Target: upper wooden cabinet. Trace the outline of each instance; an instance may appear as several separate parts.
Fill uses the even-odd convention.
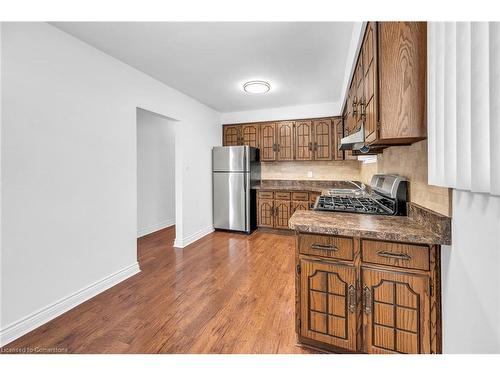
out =
[[[260,157],[261,161],[276,161],[276,123],[264,123],[261,126],[260,153]]]
[[[427,24],[423,22],[380,22],[378,26],[379,58],[378,68],[379,72],[379,116],[380,128],[376,143],[408,143],[426,138],[426,85],[427,45]]]
[[[364,122],[365,143],[373,148],[409,144],[426,138],[426,22],[369,22],[366,29],[343,110],[344,120],[344,136],[358,131]]]
[[[223,125],[223,146],[246,145],[260,148],[260,161],[278,161],[311,160],[325,161],[334,160],[344,160],[344,152],[337,149],[344,132],[342,116],[331,118],[311,119],[288,121],[282,121],[234,125]]]
[[[362,108],[362,115],[365,121],[365,142],[370,143],[376,140],[377,114],[376,97],[378,97],[376,92],[377,88],[377,59],[375,58],[376,48],[376,23],[373,22],[368,24],[364,40],[362,52],[363,70],[363,92],[361,100],[360,108]]]
[[[229,125],[223,127],[223,146],[230,146],[247,145],[253,147],[259,147],[259,140],[260,124],[249,124],[245,125]]]
[[[259,147],[260,128],[259,124],[250,124],[246,125],[242,125],[241,128],[241,132],[242,144],[245,145],[253,147]]]
[[[240,127],[238,126],[225,126],[223,129],[223,144],[226,146],[235,146],[240,145],[241,139]]]
[[[316,160],[332,160],[332,138],[331,134],[332,130],[332,121],[329,119],[325,119],[323,120],[317,120],[313,121],[313,128],[314,140],[313,144],[314,158]]]
[[[344,160],[344,151],[339,149],[340,145],[340,141],[343,136],[343,118],[339,116],[332,119],[332,136],[333,138],[332,143],[333,147],[332,151],[334,160]]]
[[[312,141],[313,143],[312,134],[312,121],[304,120],[295,122],[295,160],[313,160],[313,150]]]
[[[294,159],[294,133],[293,129],[294,127],[294,123],[289,121],[285,121],[281,122],[278,122],[276,130],[277,134],[277,145],[276,143],[277,151],[277,161],[289,161]]]

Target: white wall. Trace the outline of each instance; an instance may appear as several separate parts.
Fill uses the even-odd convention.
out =
[[[3,101],[2,90],[2,51],[3,53],[2,44],[2,36],[3,22],[0,22],[0,273],[2,269],[2,255],[3,257],[2,248],[2,214],[1,216],[2,208],[2,183],[3,183],[1,171],[2,157],[2,128],[3,130],[2,121],[2,105]],[[1,309],[2,301],[2,293],[3,289],[2,284],[2,278],[0,274],[0,346],[1,344],[1,337],[2,307]]]
[[[234,112],[221,113],[221,120],[223,124],[227,124],[249,122],[280,120],[307,118],[313,118],[335,116],[339,115],[341,110],[341,103],[333,102],[321,103],[284,107],[270,108],[266,109]]]
[[[142,109],[137,109],[137,116],[137,232],[138,237],[151,233],[174,224],[175,220],[175,121]]]
[[[59,30],[45,23],[4,23],[2,33],[2,182],[2,270],[1,340],[6,342],[33,328],[114,283],[136,271],[137,198],[136,133],[136,108],[140,107],[178,120],[179,131],[176,138],[176,201],[181,202],[180,209],[176,210],[176,243],[181,246],[212,230],[211,146],[220,144],[220,117],[217,112]]]
[[[500,198],[483,194],[454,190],[453,197],[452,247],[442,247],[442,299],[443,321],[443,352],[448,353],[500,353]]]

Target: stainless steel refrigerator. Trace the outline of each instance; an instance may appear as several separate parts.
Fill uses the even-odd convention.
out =
[[[214,147],[212,154],[213,188],[213,220],[215,229],[238,231],[249,233],[256,228],[257,224],[256,213],[256,190],[251,188],[260,182],[260,172],[259,149],[247,146],[225,146],[223,147]]]

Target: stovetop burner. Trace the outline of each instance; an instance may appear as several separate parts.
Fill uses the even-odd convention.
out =
[[[370,190],[363,189],[355,194],[333,194],[318,197],[313,208],[319,211],[330,211],[359,213],[381,215],[406,215],[407,187],[407,182],[400,177],[395,175],[373,175]]]
[[[315,207],[316,210],[327,211],[336,211],[347,212],[362,213],[386,215],[392,215],[393,213],[390,207],[386,207],[379,203],[375,199],[368,197],[360,198],[344,196],[320,196],[317,201]],[[389,201],[384,203],[390,203]]]

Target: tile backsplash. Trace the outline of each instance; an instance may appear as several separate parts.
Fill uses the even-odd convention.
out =
[[[349,160],[350,161],[311,161],[289,162],[266,162],[261,164],[261,178],[264,180],[360,180],[360,172],[361,162]],[[308,174],[312,171],[312,177]]]
[[[368,185],[373,174],[378,173],[397,174],[408,179],[410,188],[410,201],[444,215],[451,216],[451,189],[427,184],[427,141],[425,140],[409,146],[393,146],[385,149],[382,154],[378,155],[376,163],[366,164],[362,164],[360,170],[360,180]]]
[[[431,185],[427,185],[427,141],[425,140],[409,146],[393,146],[385,149],[382,154],[378,155],[376,163],[364,164],[356,160],[342,161],[314,161],[262,163],[261,170],[261,176],[263,180],[357,180],[369,184],[373,173],[392,173],[400,175],[410,180],[410,201],[446,216],[451,216],[451,189]],[[312,172],[312,177],[308,174]]]

